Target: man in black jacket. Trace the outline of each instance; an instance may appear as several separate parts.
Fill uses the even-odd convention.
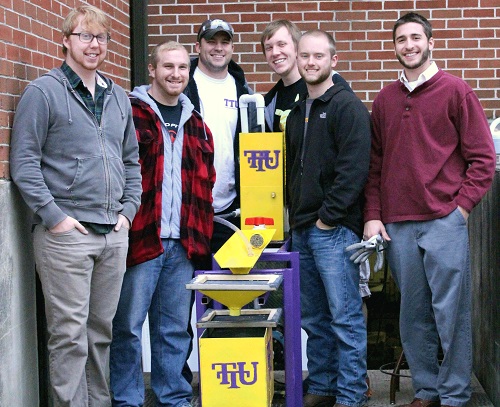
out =
[[[345,406],[362,407],[366,398],[366,331],[362,311],[362,300],[359,291],[359,267],[351,261],[343,249],[361,239],[363,223],[362,212],[362,192],[368,173],[370,146],[370,117],[367,109],[353,93],[333,82],[332,71],[338,61],[332,36],[320,30],[306,32],[299,41],[297,62],[299,71],[307,86],[307,95],[300,100],[291,111],[286,122],[287,166],[287,187],[292,243],[292,250],[300,252],[300,271],[302,326],[308,335],[307,350],[309,376],[305,383],[307,390],[304,400],[304,407],[323,406]]]
[[[212,133],[214,138],[216,181],[213,190],[213,203],[215,215],[231,216],[227,219],[239,227],[239,218],[229,215],[239,208],[239,164],[238,153],[239,145],[238,141],[241,130],[240,113],[238,103],[240,95],[253,93],[247,83],[242,68],[232,60],[234,45],[233,41],[234,31],[232,26],[227,22],[221,19],[212,19],[204,22],[199,29],[195,48],[199,55],[191,61],[190,80],[185,92],[195,106],[195,110],[201,113]],[[212,252],[216,252],[234,232],[229,228],[215,221],[212,243]]]
[[[300,75],[297,65],[297,46],[302,34],[297,25],[288,20],[277,20],[268,24],[262,33],[261,38],[261,45],[263,53],[269,66],[280,78],[273,88],[265,95],[265,111],[266,131],[280,132],[284,131],[287,116],[295,103],[308,92],[304,79]],[[341,84],[348,90],[352,91],[349,85],[336,71],[332,71],[333,80],[334,84]]]

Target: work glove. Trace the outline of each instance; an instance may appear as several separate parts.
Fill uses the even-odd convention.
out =
[[[360,264],[366,261],[375,251],[377,255],[376,260],[374,267],[375,272],[381,270],[384,262],[384,256],[383,252],[387,245],[386,243],[380,234],[374,236],[367,240],[363,240],[359,243],[353,244],[347,247],[346,247],[345,251],[349,251],[356,250],[356,252],[350,256],[350,260],[356,264]]]
[[[360,276],[359,287],[359,291],[361,295],[362,298],[371,296],[371,293],[369,288],[370,270],[370,265],[368,260],[365,261],[360,263],[359,266]]]

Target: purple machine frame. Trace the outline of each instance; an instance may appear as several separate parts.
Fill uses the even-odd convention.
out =
[[[284,347],[285,369],[285,401],[287,407],[303,407],[302,377],[301,333],[300,296],[299,269],[299,253],[286,251],[284,246],[275,252],[263,252],[258,261],[275,262],[283,262],[287,264],[287,268],[271,269],[256,269],[255,273],[262,274],[283,274],[283,304],[284,326]],[[204,295],[196,290],[195,295],[196,314],[199,319],[209,307],[203,303]],[[213,270],[195,270],[195,276],[202,274],[231,274],[230,270],[221,270],[217,263],[213,260]],[[197,336],[199,340],[205,328],[197,328]],[[220,308],[219,304],[212,300],[214,304],[211,308]],[[251,269],[250,273],[255,271]]]

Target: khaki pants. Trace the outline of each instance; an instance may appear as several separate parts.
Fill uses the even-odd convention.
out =
[[[84,235],[75,229],[59,234],[50,233],[43,225],[37,225],[34,232],[34,247],[36,264],[44,295],[48,330],[49,372],[55,407],[106,407],[111,406],[107,376],[107,367],[112,328],[112,320],[116,311],[126,266],[126,257],[128,246],[128,230],[124,228],[117,232],[113,231],[107,234],[97,234],[89,230],[89,235]]]

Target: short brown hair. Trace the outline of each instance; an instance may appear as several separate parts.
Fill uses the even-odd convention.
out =
[[[307,36],[320,37],[322,36],[326,38],[328,43],[329,50],[331,55],[332,56],[336,55],[336,44],[335,40],[332,35],[325,31],[316,29],[314,30],[310,30],[303,34],[303,37]]]
[[[396,35],[396,30],[402,25],[408,23],[416,23],[421,25],[428,40],[432,37],[432,27],[429,21],[423,16],[417,13],[413,12],[409,12],[398,19],[395,24],[393,28],[393,43],[395,43]]]
[[[300,39],[302,34],[300,30],[295,23],[291,22],[292,21],[281,19],[283,20],[277,20],[272,22],[268,24],[262,33],[261,38],[261,43],[262,51],[265,55],[264,43],[267,39],[271,38],[279,29],[283,27],[287,28],[287,29],[291,36],[296,50]]]

